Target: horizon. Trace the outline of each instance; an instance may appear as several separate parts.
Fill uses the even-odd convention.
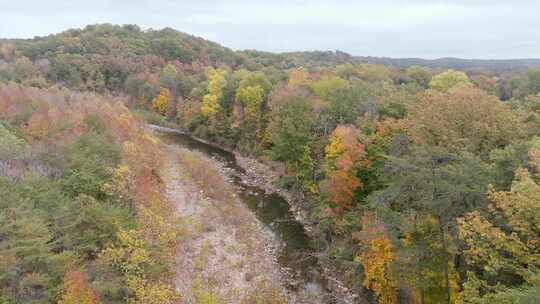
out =
[[[202,36],[193,34],[185,31],[167,26],[160,28],[144,28],[137,24],[132,23],[118,24],[106,22],[104,23],[87,24],[79,27],[73,27],[42,35],[37,35],[30,37],[0,37],[0,40],[29,40],[46,38],[47,36],[60,34],[70,30],[83,30],[88,26],[109,24],[115,26],[122,26],[133,25],[139,27],[141,31],[145,32],[150,31],[158,31],[168,29],[187,34],[212,42],[217,43],[222,46],[236,52],[249,51],[254,51],[265,52],[275,54],[300,53],[319,52],[341,52],[356,58],[373,58],[399,60],[418,60],[435,61],[449,59],[460,60],[483,61],[504,61],[527,60],[540,60],[540,56],[536,57],[519,57],[497,58],[478,58],[456,57],[451,56],[430,58],[422,57],[393,57],[378,55],[353,54],[340,49],[310,49],[286,51],[270,51],[252,48],[242,49],[235,49],[221,43]]]
[[[2,4],[0,36],[10,39],[18,38],[25,39],[57,33],[72,28],[80,28],[90,24],[104,23],[119,24],[136,24],[143,29],[168,27],[213,41],[234,50],[252,49],[275,53],[317,50],[340,50],[354,56],[400,58],[417,58],[430,60],[442,58],[479,59],[485,60],[536,59],[540,57],[540,33],[535,30],[540,24],[535,12],[540,11],[540,3],[530,0],[522,1],[519,5],[500,0],[491,1],[479,0],[468,1],[458,0],[443,0],[439,1],[413,0],[406,3],[390,0],[382,0],[375,4],[350,1],[339,1],[329,4],[319,0],[309,2],[300,0],[271,2],[238,0],[228,1],[221,0],[189,1],[178,3],[168,0],[149,1],[145,0],[123,1],[97,0],[92,2],[56,0],[45,3],[27,0]]]

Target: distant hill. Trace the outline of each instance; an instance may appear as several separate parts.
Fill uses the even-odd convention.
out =
[[[157,30],[142,30],[136,25],[124,25],[99,24],[87,26],[83,29],[70,29],[60,33],[31,39],[0,39],[0,43],[15,43],[23,55],[33,60],[53,57],[59,53],[88,56],[96,55],[101,56],[118,56],[136,58],[147,55],[155,55],[167,60],[179,60],[184,63],[190,63],[195,61],[206,62],[221,62],[227,64],[234,65],[239,58],[235,52],[214,42],[168,28]]]
[[[525,71],[532,68],[540,68],[540,59],[514,59],[492,60],[471,59],[449,58],[443,58],[430,60],[417,58],[399,58],[377,57],[369,57],[357,56],[353,58],[360,62],[375,64],[380,64],[403,68],[416,65],[423,66],[435,69],[454,69],[470,71],[475,70],[484,70],[498,73],[516,71]]]
[[[104,73],[105,82],[110,83],[110,77],[124,80],[128,73],[147,71],[155,66],[162,66],[165,62],[176,61],[190,67],[194,62],[203,66],[214,65],[227,65],[233,69],[242,68],[253,70],[269,67],[284,70],[297,67],[315,68],[329,68],[348,63],[354,64],[363,63],[379,64],[402,68],[417,65],[437,69],[456,69],[468,71],[485,71],[494,73],[519,72],[532,68],[540,68],[540,59],[480,60],[452,58],[445,58],[430,60],[415,58],[396,58],[353,56],[341,51],[314,51],[275,53],[253,50],[234,51],[217,43],[169,28],[158,30],[143,30],[136,25],[95,24],[81,29],[70,29],[60,33],[31,39],[0,39],[0,63],[10,60],[6,57],[13,57],[6,45],[12,45],[18,53],[43,66],[45,60],[52,65],[47,75],[56,81],[71,77],[75,66],[83,79],[96,68]]]

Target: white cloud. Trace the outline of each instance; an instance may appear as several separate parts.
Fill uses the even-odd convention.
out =
[[[235,49],[247,48],[274,51],[309,50],[318,49],[340,49],[356,55],[368,55],[402,57],[442,57],[451,56],[480,58],[540,57],[540,19],[537,15],[540,10],[540,1],[466,0],[429,0],[328,1],[276,0],[272,1],[224,0],[175,1],[171,0],[101,0],[85,1],[81,0],[29,1],[0,0],[0,37],[30,37],[58,32],[73,27],[82,27],[88,24],[105,22],[122,24],[129,23],[137,24],[144,28],[155,28],[170,27],[213,40]]]

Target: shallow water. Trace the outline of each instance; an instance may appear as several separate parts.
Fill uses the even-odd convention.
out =
[[[204,143],[183,134],[168,132],[159,132],[160,136],[166,143],[179,145],[186,148],[204,153],[204,154],[219,160],[231,171],[232,182],[240,199],[256,216],[262,222],[276,235],[281,244],[278,256],[278,263],[294,277],[294,284],[289,284],[288,288],[292,290],[301,291],[306,294],[319,295],[325,294],[326,282],[322,277],[316,259],[313,255],[312,241],[308,236],[303,226],[294,217],[286,200],[278,194],[266,194],[264,190],[257,187],[249,186],[243,182],[241,177],[244,171],[237,163],[234,154],[224,150]]]

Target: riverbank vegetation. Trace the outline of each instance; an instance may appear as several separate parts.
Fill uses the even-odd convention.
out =
[[[0,223],[0,303],[118,303],[128,301],[132,303],[174,303],[178,297],[172,285],[177,243],[182,236],[172,208],[164,199],[160,178],[155,173],[161,165],[162,152],[157,140],[143,132],[144,122],[136,117],[120,102],[105,102],[95,95],[56,90],[42,90],[11,85],[0,85],[0,133],[1,169],[0,188],[2,193]]]
[[[142,31],[134,26],[95,25],[42,38],[1,42],[0,79],[3,83],[0,98],[1,113],[2,193],[7,193],[0,222],[2,262],[8,269],[1,274],[0,287],[7,302],[60,297],[71,298],[69,291],[82,289],[89,299],[95,299],[94,290],[108,301],[123,298],[145,300],[147,296],[174,298],[167,284],[170,250],[178,237],[166,223],[174,223],[162,202],[159,178],[154,174],[162,158],[157,144],[141,130],[142,122],[133,117],[123,105],[98,101],[96,95],[65,93],[64,89],[95,92],[110,100],[123,95],[127,106],[151,114],[153,122],[172,123],[191,133],[263,161],[272,160],[285,164],[280,184],[302,199],[314,226],[321,255],[353,290],[369,289],[379,303],[530,303],[538,298],[540,211],[540,71],[439,70],[415,66],[404,68],[366,64],[340,52],[277,54],[250,51],[236,52],[207,41],[168,29],[160,31]]]

